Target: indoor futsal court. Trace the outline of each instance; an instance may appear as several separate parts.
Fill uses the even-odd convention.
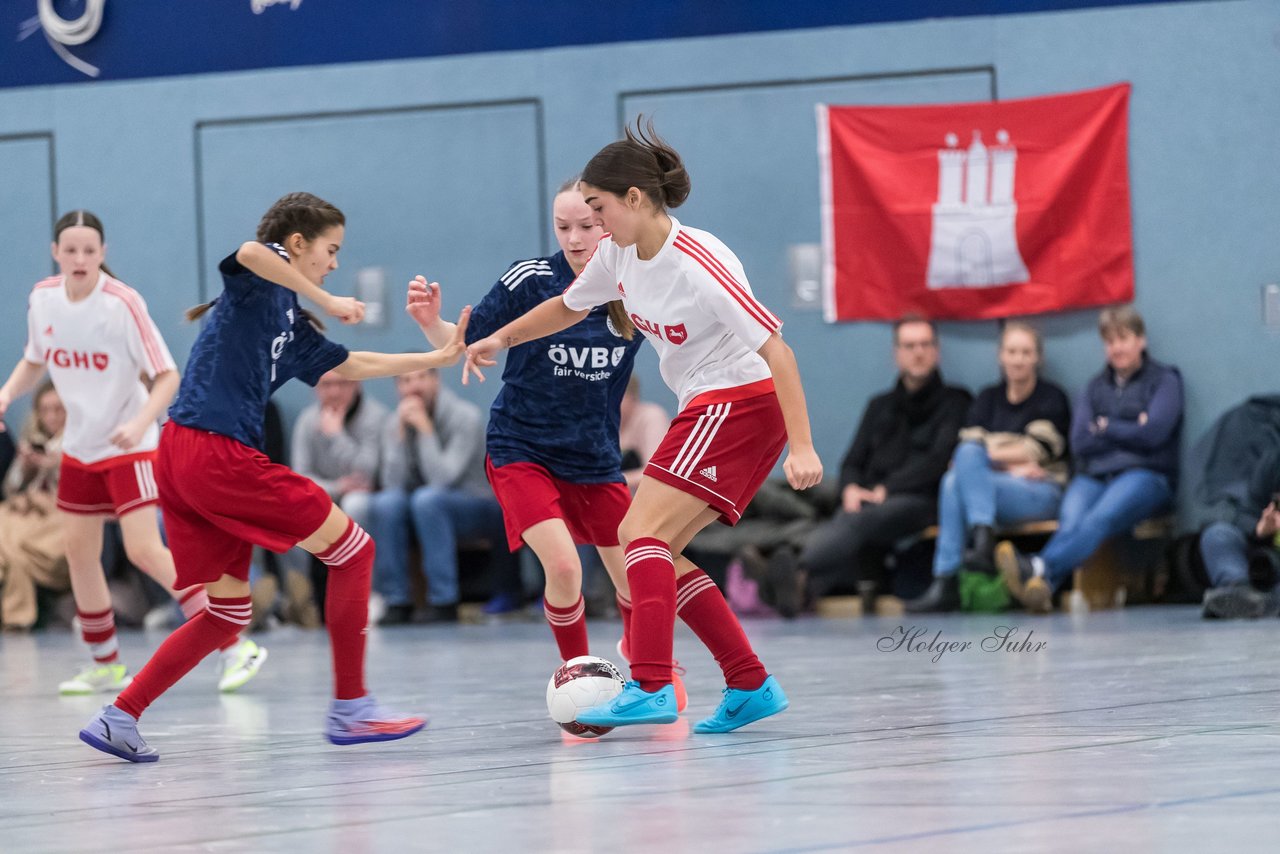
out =
[[[598,854],[759,854],[872,850],[916,854],[1210,854],[1280,850],[1280,0],[0,0],[0,672],[0,854]]]
[[[130,850],[299,852],[643,850],[642,828],[659,814],[665,850],[753,852],[871,850],[997,852],[1117,850],[1172,852],[1264,850],[1255,818],[1280,811],[1280,784],[1273,778],[1279,692],[1271,677],[1273,630],[1269,623],[1205,624],[1195,608],[1144,608],[1081,615],[902,618],[750,622],[746,627],[792,699],[789,711],[731,734],[694,736],[688,722],[714,707],[721,682],[714,664],[681,626],[676,651],[688,670],[689,707],[678,724],[616,730],[593,742],[565,736],[547,717],[542,693],[555,661],[544,624],[409,628],[371,634],[370,684],[380,697],[431,717],[426,731],[392,744],[335,748],[321,738],[329,652],[322,633],[280,630],[270,633],[271,657],[257,680],[236,695],[216,695],[208,661],[150,710],[142,731],[163,757],[153,765],[133,765],[99,753],[76,741],[76,731],[103,700],[52,697],[52,683],[78,659],[70,634],[5,639],[0,665],[11,680],[3,706],[0,831],[4,851],[102,852],[128,837]],[[597,620],[590,625],[595,648],[611,649],[619,624]],[[1026,650],[983,652],[980,644],[998,632],[1014,647],[1032,631]],[[125,638],[139,655],[160,636],[132,634]],[[906,651],[900,628],[928,650]]]

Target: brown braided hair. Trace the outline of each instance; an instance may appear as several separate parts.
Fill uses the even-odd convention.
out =
[[[336,206],[310,193],[304,192],[295,192],[281,196],[263,216],[257,228],[256,239],[261,242],[283,244],[295,233],[310,241],[332,227],[345,225],[345,216]],[[195,321],[206,313],[213,305],[213,301],[189,308],[185,313],[187,321]],[[311,312],[304,308],[300,312],[317,329],[324,331],[324,324]]]

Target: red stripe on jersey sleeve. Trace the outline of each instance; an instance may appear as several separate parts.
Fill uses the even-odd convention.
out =
[[[153,375],[168,369],[161,354],[163,350],[159,346],[148,322],[146,313],[136,293],[122,284],[109,279],[104,285],[104,292],[117,297],[125,304],[138,328]]]
[[[714,266],[743,297],[747,299],[767,317],[771,320],[775,328],[780,327],[781,321],[761,303],[753,297],[747,289],[740,283],[736,279],[720,259],[711,251],[698,242],[685,231],[681,231],[676,239],[686,243],[697,250],[704,259]]]
[[[49,277],[39,282],[33,287],[33,291],[48,288],[61,286],[62,280],[61,276],[55,276],[53,277]]]
[[[681,232],[674,245],[698,262],[737,301],[750,316],[771,332],[775,332],[780,328],[781,322],[741,287],[725,269],[722,274],[723,267],[712,257],[710,261],[702,254],[707,251],[691,241],[684,242],[685,233]]]

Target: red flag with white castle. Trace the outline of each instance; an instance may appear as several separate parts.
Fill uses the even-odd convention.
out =
[[[1128,83],[1089,91],[1029,99],[961,104],[897,107],[818,106],[818,128],[823,200],[824,307],[827,320],[893,320],[915,311],[936,319],[990,319],[1131,301],[1134,285],[1127,159]]]

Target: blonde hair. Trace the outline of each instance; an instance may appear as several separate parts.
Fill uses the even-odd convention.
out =
[[[1027,322],[1019,320],[1005,320],[1000,330],[999,343],[1002,347],[1009,332],[1021,331],[1031,336],[1034,342],[1037,355],[1042,358],[1044,354],[1043,338],[1039,330]]]

